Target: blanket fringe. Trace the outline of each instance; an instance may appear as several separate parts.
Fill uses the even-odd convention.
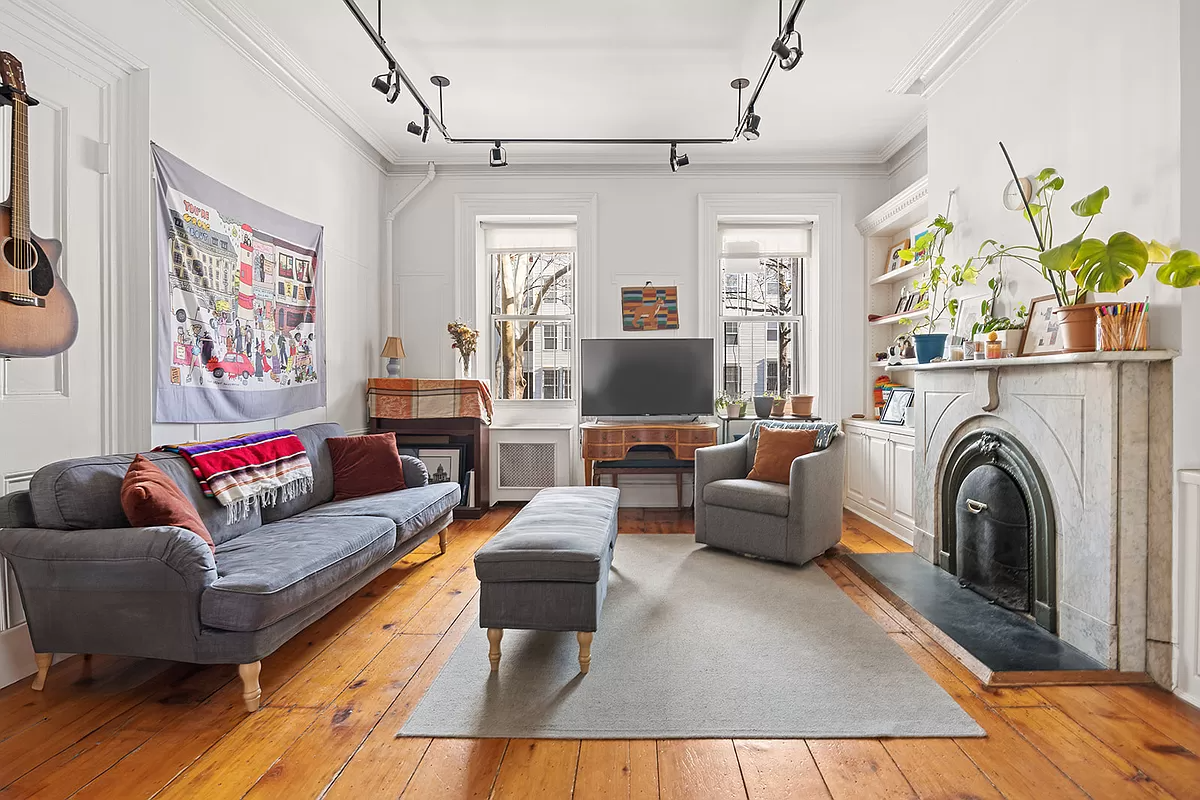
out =
[[[256,501],[260,507],[272,507],[281,502],[289,502],[304,494],[312,492],[314,488],[314,477],[310,476],[300,476],[282,486],[266,488],[254,496],[238,500],[227,506],[229,523],[233,524],[247,519],[253,511]]]

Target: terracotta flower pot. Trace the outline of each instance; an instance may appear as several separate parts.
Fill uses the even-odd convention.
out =
[[[811,415],[815,396],[803,394],[791,395],[791,411],[794,416],[806,417]]]
[[[788,399],[780,397],[773,400],[771,411],[771,416],[782,416],[784,413],[787,400]]]
[[[1062,333],[1063,352],[1094,352],[1097,348],[1096,325],[1096,308],[1101,304],[1087,303],[1056,308],[1052,311],[1059,316],[1059,326]]]

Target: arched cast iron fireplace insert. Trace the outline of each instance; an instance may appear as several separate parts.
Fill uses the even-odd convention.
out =
[[[981,429],[968,434],[952,449],[941,478],[941,537],[938,566],[959,577],[960,583],[1014,612],[1030,615],[1042,627],[1057,634],[1056,592],[1055,526],[1050,491],[1032,455],[1014,436],[997,429]]]

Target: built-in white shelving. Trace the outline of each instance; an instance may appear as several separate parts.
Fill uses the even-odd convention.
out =
[[[898,314],[892,314],[874,319],[869,321],[869,326],[884,326],[897,324],[903,320],[914,320],[927,317],[929,313],[929,308]]]
[[[885,273],[871,280],[871,285],[875,286],[900,282],[909,279],[914,279],[920,276],[925,270],[924,264],[911,264],[905,267]]]

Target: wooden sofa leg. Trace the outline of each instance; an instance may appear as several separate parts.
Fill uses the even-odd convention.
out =
[[[243,685],[243,701],[248,712],[258,711],[261,694],[261,688],[259,682],[259,677],[261,670],[261,660],[252,663],[239,665],[237,669]]]
[[[503,634],[503,629],[499,628],[489,628],[487,632],[487,636],[489,643],[489,659],[492,672],[498,672],[501,656],[501,642]]]
[[[589,672],[591,657],[590,651],[593,638],[593,632],[577,632],[577,638],[579,645],[579,658],[580,672],[585,675]]]
[[[31,686],[34,691],[43,691],[49,670],[53,661],[54,653],[36,653],[35,656],[37,668],[37,673]]]
[[[439,542],[440,554],[445,554],[447,549],[447,530],[443,529],[438,533]]]

